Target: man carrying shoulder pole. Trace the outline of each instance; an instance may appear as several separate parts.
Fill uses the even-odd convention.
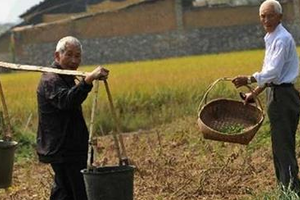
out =
[[[75,76],[69,75],[65,75],[49,72],[43,74],[37,89],[38,115],[37,150],[39,161],[46,163],[50,163],[54,173],[54,183],[51,192],[50,200],[87,200],[83,177],[80,170],[87,168],[88,138],[88,130],[83,115],[81,105],[87,97],[93,86],[93,81],[99,79],[104,80],[108,77],[109,71],[103,67],[99,66],[85,76],[79,83],[75,84]],[[57,44],[52,67],[57,69],[70,70],[77,70],[81,62],[82,50],[82,46],[78,39],[70,36],[61,39]]]

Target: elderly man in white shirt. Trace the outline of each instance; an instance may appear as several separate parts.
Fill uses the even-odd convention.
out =
[[[300,100],[298,91],[293,87],[299,72],[299,63],[294,40],[289,32],[281,25],[282,13],[282,8],[279,2],[272,0],[267,0],[262,3],[259,10],[260,20],[266,32],[264,39],[266,50],[263,66],[261,71],[255,73],[251,76],[238,76],[234,78],[233,83],[238,87],[256,82],[258,86],[253,91],[246,94],[245,103],[247,103],[266,89],[267,95],[268,113],[271,129],[272,147],[275,170],[277,179],[282,189],[290,189],[298,193],[300,192],[300,186],[298,176],[298,166],[295,151],[295,135],[298,125],[300,110]]]

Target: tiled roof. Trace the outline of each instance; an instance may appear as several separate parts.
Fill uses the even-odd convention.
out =
[[[85,11],[86,1],[87,0],[45,0],[32,7],[24,13],[19,16],[22,18],[31,14],[45,12],[51,12],[54,10],[58,11],[57,10],[61,13],[63,12],[67,13],[74,12],[80,12]]]

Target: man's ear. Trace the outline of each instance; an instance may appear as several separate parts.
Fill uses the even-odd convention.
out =
[[[55,61],[58,62],[60,61],[60,53],[59,52],[55,52],[54,55]]]
[[[280,23],[282,21],[283,15],[284,14],[280,14]]]

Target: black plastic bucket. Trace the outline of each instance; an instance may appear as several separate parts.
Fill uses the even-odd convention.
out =
[[[133,200],[133,193],[134,171],[135,167],[126,165],[124,166],[112,166],[100,167],[89,171],[85,169],[80,172],[83,172],[86,189],[88,200]]]
[[[7,188],[11,186],[12,182],[13,165],[14,161],[14,155],[17,144],[17,142],[13,141],[6,141],[0,140],[0,158],[1,162],[0,167],[0,188]]]

